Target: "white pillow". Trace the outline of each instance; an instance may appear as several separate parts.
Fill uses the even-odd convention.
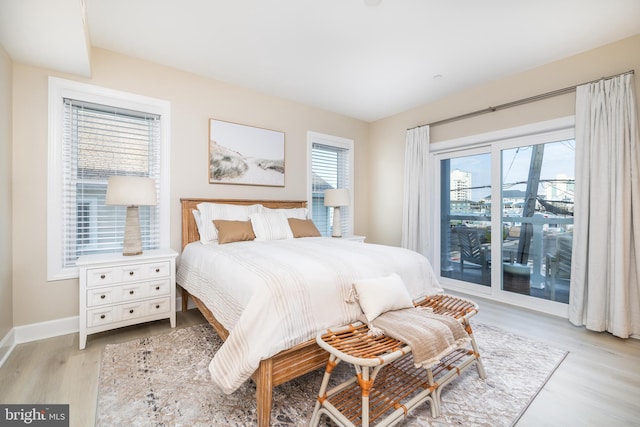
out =
[[[271,211],[266,213],[255,213],[250,215],[251,222],[257,241],[289,239],[293,239],[293,234],[289,225],[287,218],[284,213]]]
[[[362,310],[369,323],[381,314],[387,311],[414,307],[413,303],[405,284],[398,274],[394,273],[389,276],[369,279],[355,280],[353,285],[357,294],[359,303]]]
[[[197,229],[200,236],[202,236],[203,231],[201,213],[197,209],[193,209],[192,212]]]
[[[308,219],[308,208],[268,208],[264,207],[264,212],[281,212],[285,214],[286,218]]]
[[[263,206],[259,204],[249,205],[238,205],[203,202],[198,204],[197,207],[200,213],[202,230],[199,230],[200,234],[200,239],[203,244],[208,244],[217,240],[217,230],[212,220],[248,221],[251,214],[263,211]]]

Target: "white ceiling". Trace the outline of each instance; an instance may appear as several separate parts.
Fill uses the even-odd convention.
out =
[[[383,0],[378,6],[369,6],[370,0],[87,0],[85,26],[82,0],[0,0],[0,41],[14,61],[86,76],[90,74],[90,46],[111,50],[369,121],[395,114],[462,90],[511,75],[636,34],[640,33],[640,0]]]

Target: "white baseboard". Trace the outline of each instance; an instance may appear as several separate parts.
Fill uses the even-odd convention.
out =
[[[66,318],[14,327],[10,331],[0,342],[0,367],[2,366],[14,349],[17,344],[43,339],[49,338],[61,335],[78,332],[79,328],[79,316],[75,316]]]
[[[0,341],[0,368],[1,368],[12,352],[16,345],[15,335],[15,331],[13,327]]]
[[[67,334],[76,333],[79,331],[79,315],[65,318],[42,322],[21,326],[15,327],[16,343],[19,344],[53,337]]]
[[[17,344],[29,342],[79,332],[79,315],[65,318],[15,327],[11,329],[7,335],[0,340],[0,367],[2,366]],[[181,310],[182,299],[180,295],[176,299],[176,311]],[[188,304],[189,309],[196,307],[191,299]]]

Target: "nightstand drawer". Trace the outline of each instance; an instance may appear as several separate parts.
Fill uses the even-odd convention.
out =
[[[170,262],[167,261],[163,262],[159,262],[155,263],[147,264],[147,269],[146,274],[147,278],[166,277],[170,277],[170,269],[171,267]]]
[[[94,307],[136,300],[143,298],[170,295],[170,278],[140,283],[119,285],[120,286],[94,288],[87,290],[87,307]]]
[[[116,302],[124,302],[138,299],[143,298],[147,296],[147,288],[146,284],[140,283],[136,283],[134,284],[124,285],[114,289],[117,294],[117,298]]]
[[[90,290],[87,291],[87,307],[93,307],[97,306],[110,304],[118,301],[116,297],[114,297],[114,293],[117,293],[115,289],[107,287],[108,288],[102,288]]]
[[[107,285],[119,282],[121,277],[121,273],[120,269],[114,268],[97,268],[93,269],[88,269],[86,273],[86,278],[87,286],[92,286]]]
[[[167,260],[166,262],[161,262],[145,264],[139,264],[127,266],[121,268],[121,280],[124,282],[151,279],[155,277],[169,277],[170,273],[170,264]]]
[[[120,306],[114,307],[118,312],[119,316],[118,320],[124,321],[127,320],[145,316],[146,313],[145,310],[147,302],[145,301],[131,303]]]
[[[166,313],[170,311],[170,297],[167,297],[155,299],[156,300],[147,301],[146,314],[149,315],[161,313]]]
[[[114,312],[115,312],[113,307],[108,307],[106,308],[90,310],[87,313],[87,327],[93,327],[108,324],[118,320],[114,318]]]
[[[159,296],[170,295],[170,279],[165,279],[163,280],[159,280],[147,283],[147,296],[150,297]]]

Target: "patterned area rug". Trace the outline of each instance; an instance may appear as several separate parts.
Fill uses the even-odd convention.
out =
[[[96,426],[255,426],[255,387],[251,381],[246,382],[239,390],[230,395],[226,395],[209,382],[208,363],[222,342],[207,323],[140,340],[106,346],[103,355],[99,381]],[[477,322],[472,323],[487,373],[487,379],[481,381],[474,366],[443,389],[442,397],[442,414],[436,419],[432,418],[426,404],[415,409],[401,426],[507,426],[514,425],[536,395],[566,356],[567,352]],[[324,370],[319,370],[275,388],[273,394],[272,426],[308,426]],[[349,374],[350,366],[342,362],[332,377]],[[332,425],[323,416],[322,425]]]

